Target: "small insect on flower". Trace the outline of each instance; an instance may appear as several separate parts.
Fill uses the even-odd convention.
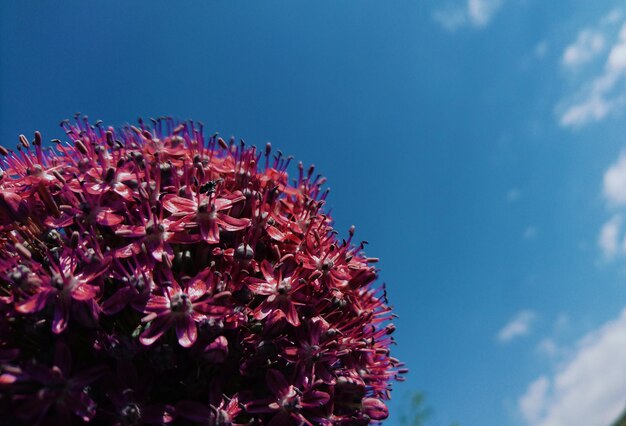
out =
[[[362,244],[353,244],[354,228],[341,240],[324,205],[329,191],[322,189],[325,179],[299,164],[292,182],[288,173],[291,159],[267,144],[263,150],[214,135],[205,138],[202,124],[161,118],[116,129],[78,115],[61,123],[67,137],[48,146],[38,131],[31,140],[21,134],[15,150],[0,146],[0,413],[10,425],[87,424],[138,425],[142,424],[269,425],[367,425],[385,420],[392,381],[402,379],[407,370],[390,353],[395,329],[384,286],[376,284],[378,273]]]

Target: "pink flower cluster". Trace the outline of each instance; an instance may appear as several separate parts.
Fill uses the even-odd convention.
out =
[[[383,286],[376,286],[375,259],[363,255],[363,244],[353,245],[353,228],[346,239],[340,239],[323,207],[328,191],[322,191],[324,179],[299,165],[297,177],[290,184],[287,173],[290,160],[266,147],[263,151],[214,136],[205,139],[201,125],[164,118],[116,130],[77,116],[75,123],[61,122],[70,142],[53,141],[54,148],[44,147],[38,131],[32,141],[22,136],[15,152],[0,146],[0,410],[4,421],[15,425],[91,423],[113,425],[166,424],[247,425],[364,425],[386,419],[391,380],[401,380],[406,370],[389,353],[394,326]]]

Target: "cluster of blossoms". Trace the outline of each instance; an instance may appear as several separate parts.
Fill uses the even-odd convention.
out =
[[[297,178],[290,183],[286,172],[290,160],[266,147],[263,151],[214,136],[205,139],[201,125],[164,118],[116,130],[77,116],[76,122],[63,121],[69,142],[53,141],[55,147],[44,147],[38,131],[32,141],[22,136],[15,152],[0,146],[0,412],[6,424],[81,424],[86,422],[111,425],[167,424],[244,425],[365,425],[386,419],[391,380],[401,380],[405,371],[389,350],[394,329],[383,286],[376,286],[377,270],[363,253],[363,243],[354,245],[352,228],[347,240],[339,240],[323,207],[328,192],[321,189],[324,179],[299,165]]]

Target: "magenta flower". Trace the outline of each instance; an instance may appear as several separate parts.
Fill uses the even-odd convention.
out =
[[[142,424],[263,425],[375,425],[388,416],[387,404],[393,380],[403,380],[404,366],[390,354],[395,327],[384,287],[376,285],[376,259],[364,256],[364,243],[353,244],[354,227],[341,239],[325,206],[328,191],[323,189],[325,179],[300,164],[289,179],[289,159],[267,145],[263,151],[214,135],[206,139],[201,124],[162,118],[114,129],[77,116],[75,123],[61,122],[68,137],[47,148],[38,132],[30,142],[23,134],[15,151],[0,146],[0,411],[4,422],[17,425],[78,424],[138,425]]]
[[[83,308],[93,319],[97,318],[98,312],[97,305],[94,300],[100,288],[91,284],[105,271],[106,263],[99,264],[95,267],[83,267],[83,270],[78,270],[80,260],[75,257],[62,257],[58,265],[51,265],[52,276],[40,276],[41,283],[35,294],[16,304],[15,308],[18,313],[28,314],[41,311],[48,304],[52,304],[54,308],[54,315],[52,323],[52,331],[57,334],[62,333],[68,325],[71,311]]]
[[[121,225],[116,228],[116,235],[128,238],[135,238],[135,240],[130,244],[117,250],[116,255],[123,258],[130,257],[134,255],[138,255],[144,247],[153,258],[157,261],[163,261],[166,257],[170,262],[174,257],[173,249],[170,243],[174,235],[169,228],[173,224],[169,221],[162,222],[153,221],[140,225]]]
[[[235,204],[246,199],[242,195],[232,194],[227,198],[215,198],[210,195],[199,193],[195,199],[189,199],[173,195],[167,195],[162,199],[163,207],[171,213],[173,218],[179,218],[173,226],[181,230],[199,227],[202,238],[209,244],[216,244],[220,242],[219,235],[219,230],[229,231],[233,232],[242,230],[249,226],[251,220],[244,218],[234,218],[222,212],[229,209]]]
[[[251,401],[244,405],[247,411],[253,413],[272,413],[273,415],[269,421],[268,426],[314,425],[307,418],[308,411],[311,411],[311,420],[317,420],[314,413],[328,403],[330,397],[327,393],[316,390],[311,386],[302,390],[288,382],[283,374],[276,370],[270,369],[266,375],[266,383],[272,395],[271,397]]]
[[[103,366],[95,366],[86,370],[73,374],[72,367],[72,356],[69,348],[64,344],[59,342],[56,346],[52,368],[36,363],[31,363],[26,366],[17,381],[16,409],[17,417],[33,424],[40,424],[48,420],[52,424],[62,425],[71,423],[71,414],[75,415],[87,423],[95,417],[97,405],[90,396],[87,390],[90,385],[104,375],[107,369]]]
[[[246,283],[253,293],[263,296],[268,296],[257,308],[254,313],[255,319],[263,319],[276,310],[281,310],[288,322],[297,327],[300,323],[295,304],[292,300],[290,295],[292,292],[292,277],[283,277],[283,273],[281,269],[277,271],[273,271],[271,266],[266,262],[261,263],[261,271],[264,278],[262,279],[251,277],[247,279]]]
[[[158,289],[156,294],[151,295],[145,307],[144,312],[149,314],[141,321],[150,323],[140,337],[140,342],[145,345],[151,345],[173,326],[175,329],[179,344],[184,347],[191,347],[196,341],[198,336],[197,323],[212,317],[224,316],[229,309],[218,304],[231,295],[227,292],[223,292],[211,297],[207,291],[206,281],[209,271],[205,270],[191,280],[189,284],[183,288],[175,281]]]

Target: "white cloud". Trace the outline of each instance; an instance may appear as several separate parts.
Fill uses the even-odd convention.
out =
[[[487,25],[496,11],[501,7],[501,0],[468,0],[467,9],[470,20],[474,25],[479,27]]]
[[[565,50],[562,57],[562,63],[567,67],[576,67],[590,61],[604,49],[605,45],[604,35],[600,32],[588,29],[586,29],[580,32],[575,42],[569,45]]]
[[[526,335],[530,333],[532,324],[536,318],[536,313],[528,310],[522,310],[511,319],[500,331],[497,336],[497,339],[502,343],[507,343],[518,337]]]
[[[569,107],[562,116],[560,122],[561,126],[566,127],[579,127],[594,122],[600,121],[606,117],[617,105],[615,103],[608,101],[601,96],[593,95],[584,101]]]
[[[617,162],[609,167],[606,171],[603,178],[603,194],[607,201],[612,205],[621,205],[626,204],[626,156],[623,152],[619,157]]]
[[[621,9],[617,8],[615,9],[614,9],[606,15],[605,15],[601,21],[601,24],[606,25],[608,25],[616,23],[622,20],[623,18],[623,13]]]
[[[445,29],[452,32],[466,24],[468,20],[465,10],[461,8],[449,7],[449,8],[438,10],[433,13],[433,19],[441,25]]]
[[[560,125],[564,127],[580,127],[593,122],[601,121],[611,113],[617,111],[626,101],[625,93],[619,93],[620,86],[626,79],[626,23],[623,23],[618,35],[608,54],[602,72],[593,79],[578,95],[576,100],[565,107],[560,115]],[[569,46],[562,57],[565,64],[567,59],[572,64],[581,64],[593,57],[590,50],[585,53],[572,53],[568,55]],[[589,42],[593,46],[595,42]],[[600,44],[596,41],[596,46]]]
[[[530,384],[526,392],[518,401],[518,408],[530,426],[549,426],[580,425],[582,420],[586,426],[605,426],[616,420],[626,406],[626,359],[623,355],[623,349],[626,345],[626,308],[619,317],[583,337],[576,346],[574,356],[561,367],[553,377],[541,376]]]
[[[541,376],[530,385],[525,395],[519,400],[519,407],[525,419],[530,423],[536,422],[541,416],[545,408],[545,402],[550,383],[547,377]]]
[[[619,237],[622,220],[622,215],[616,214],[602,226],[598,240],[598,244],[602,252],[606,259],[612,259],[618,253],[619,247]]]
[[[547,356],[551,358],[559,354],[560,350],[559,346],[553,339],[549,338],[545,338],[540,341],[536,348],[539,353]]]
[[[502,0],[467,0],[466,3],[454,6],[450,6],[437,10],[433,14],[433,19],[441,25],[445,29],[449,31],[454,31],[459,28],[466,25],[470,25],[476,28],[486,27],[492,19],[494,15],[502,5]]]

